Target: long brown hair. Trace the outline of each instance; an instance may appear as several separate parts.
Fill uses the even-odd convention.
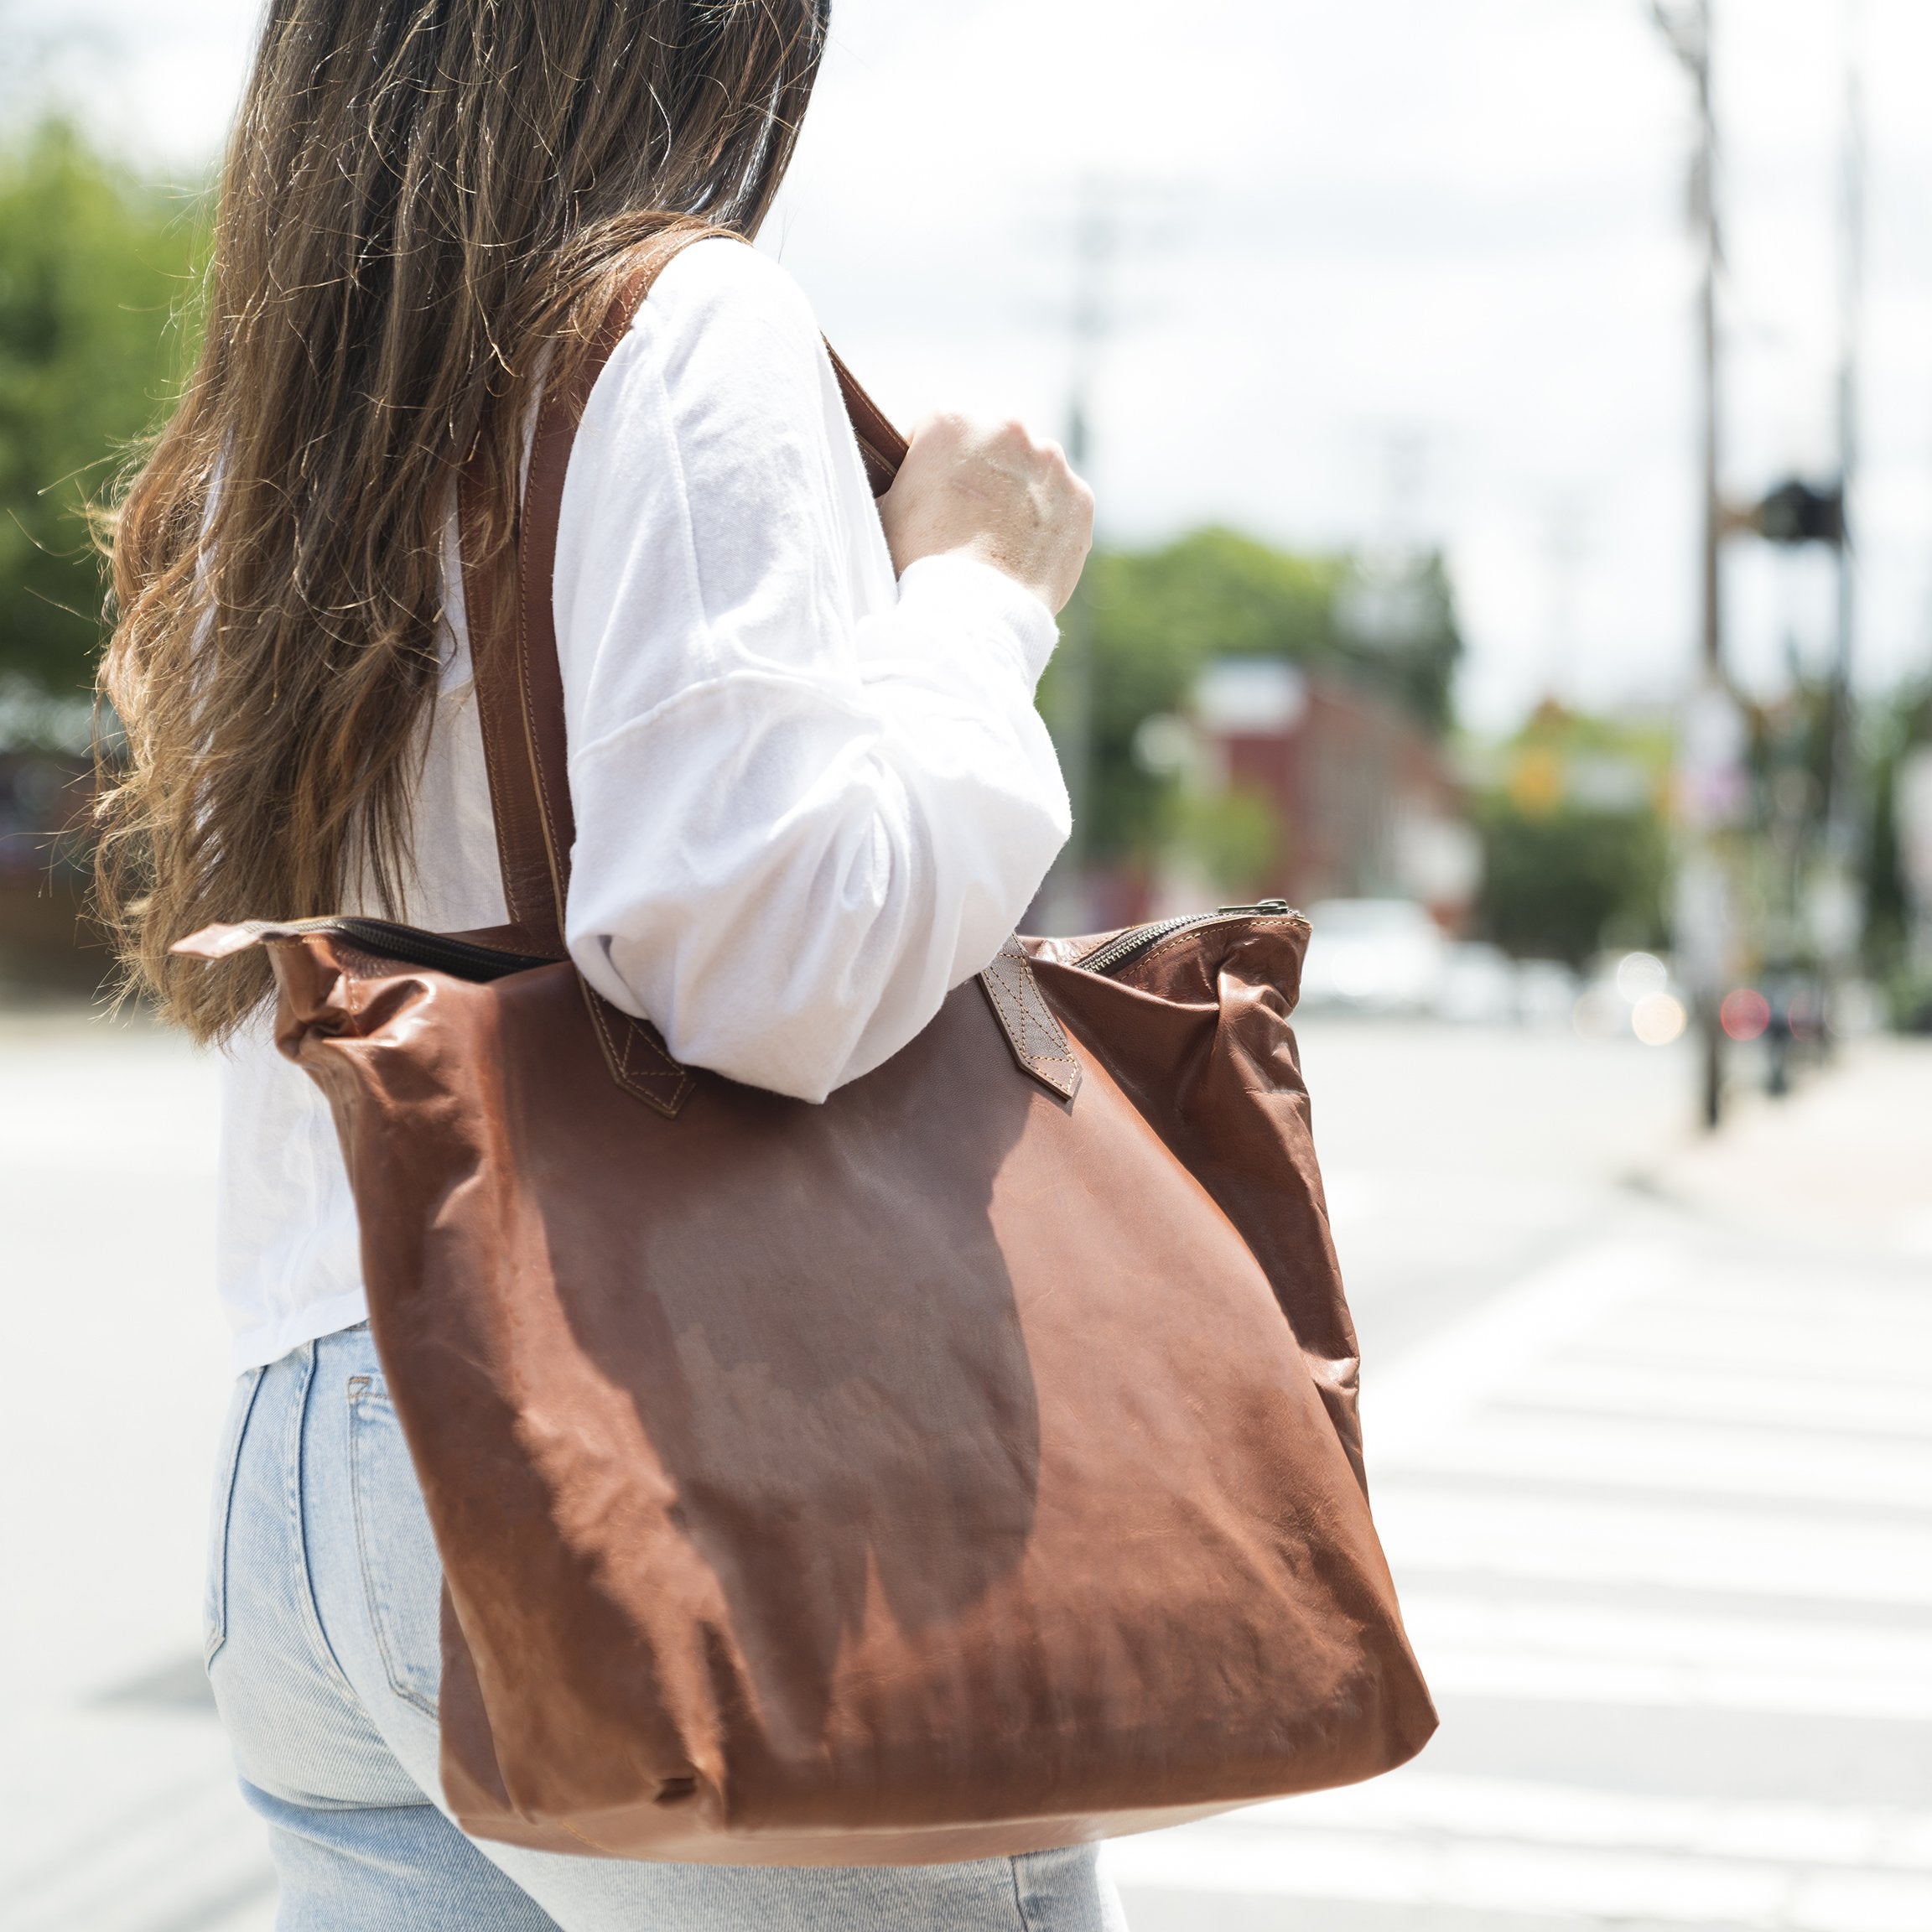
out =
[[[112,539],[117,622],[100,682],[125,738],[102,776],[96,901],[131,979],[200,1039],[222,1036],[256,1007],[267,984],[257,954],[216,966],[169,958],[169,944],[210,922],[333,911],[350,891],[401,911],[410,860],[409,800],[437,677],[443,534],[460,466],[482,436],[497,480],[493,539],[504,542],[523,408],[546,349],[567,358],[604,311],[629,250],[678,215],[754,231],[790,158],[824,44],[828,0],[273,0],[222,177],[203,349],[180,402],[123,499]]]

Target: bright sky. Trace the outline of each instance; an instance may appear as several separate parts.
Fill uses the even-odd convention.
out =
[[[766,238],[804,283],[834,339],[891,412],[906,420],[941,402],[1020,413],[1057,431],[1066,407],[1070,215],[1083,177],[1124,183],[1134,210],[1097,400],[1093,471],[1108,535],[1138,541],[1215,518],[1300,545],[1426,538],[1448,548],[1472,652],[1462,702],[1476,723],[1503,724],[1548,690],[1582,703],[1658,700],[1680,688],[1696,658],[1691,315],[1694,267],[1684,220],[1689,90],[1639,0],[834,0],[835,41],[782,210]],[[1824,475],[1834,463],[1837,196],[1848,48],[1858,49],[1867,101],[1870,214],[1859,527],[1862,664],[1868,683],[1932,665],[1932,14],[1925,0],[1716,0],[1730,270],[1726,299],[1729,485],[1742,497],[1794,469]],[[257,0],[24,0],[19,13],[99,23],[86,90],[105,124],[132,147],[184,161],[214,151],[241,81]],[[1830,638],[1831,576],[1823,558],[1738,553],[1731,565],[1731,651],[1747,683],[1774,689],[1792,650],[1821,663]]]

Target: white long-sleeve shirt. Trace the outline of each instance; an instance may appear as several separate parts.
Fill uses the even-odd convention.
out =
[[[576,832],[566,927],[572,958],[600,992],[657,1025],[678,1059],[813,1102],[887,1059],[929,1022],[947,993],[990,960],[1033,895],[1069,828],[1066,791],[1032,697],[1057,635],[1050,613],[1017,584],[989,567],[951,557],[917,563],[897,581],[832,371],[807,301],[778,266],[737,242],[702,242],[673,260],[595,385],[573,450],[563,501],[553,591]],[[243,1368],[365,1317],[354,1210],[327,1106],[305,1075],[276,1053],[264,1019],[226,1051],[218,1284]],[[506,919],[452,538],[444,665],[415,809],[415,871],[404,916],[434,930],[485,927]]]

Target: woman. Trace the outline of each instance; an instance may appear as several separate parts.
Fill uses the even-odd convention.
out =
[[[366,1327],[353,1207],[325,1104],[269,1039],[261,966],[170,959],[169,943],[211,921],[362,907],[450,931],[505,919],[456,563],[455,476],[480,437],[491,460],[493,530],[506,530],[536,395],[602,313],[629,254],[674,210],[753,234],[783,175],[825,40],[823,0],[273,0],[224,179],[206,344],[184,400],[123,506],[114,558],[122,615],[104,675],[129,751],[104,808],[101,899],[134,975],[172,1019],[226,1049],[220,1278],[242,1374],[216,1489],[207,1622],[209,1670],[249,1801],[267,1820],[291,1928],[1089,1928],[1117,1921],[1086,1850],[906,1870],[758,1871],[579,1860],[471,1842],[437,1809],[438,1560]],[[808,308],[771,262],[724,237],[679,255],[596,383],[569,470],[553,586],[577,833],[567,924],[572,956],[600,992],[657,1023],[679,1059],[814,1101],[911,1040],[1010,931],[1068,829],[1065,791],[1031,699],[1089,540],[1092,501],[1052,445],[948,418],[922,428],[895,488],[876,509]]]

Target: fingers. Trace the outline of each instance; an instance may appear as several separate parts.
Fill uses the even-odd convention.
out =
[[[946,411],[923,418],[912,433],[907,458],[880,508],[895,564],[901,571],[919,557],[946,552],[972,553],[1008,573],[1057,610],[1070,594],[1092,543],[1093,497],[1057,441],[1036,438],[1018,418],[988,419]]]
[[[1015,416],[1000,419],[979,418],[958,412],[937,412],[923,418],[913,427],[909,440],[909,451],[920,451],[929,457],[981,455],[1016,460],[1020,467],[1072,477],[1072,473],[1061,443],[1051,439],[1036,439],[1023,421]]]

